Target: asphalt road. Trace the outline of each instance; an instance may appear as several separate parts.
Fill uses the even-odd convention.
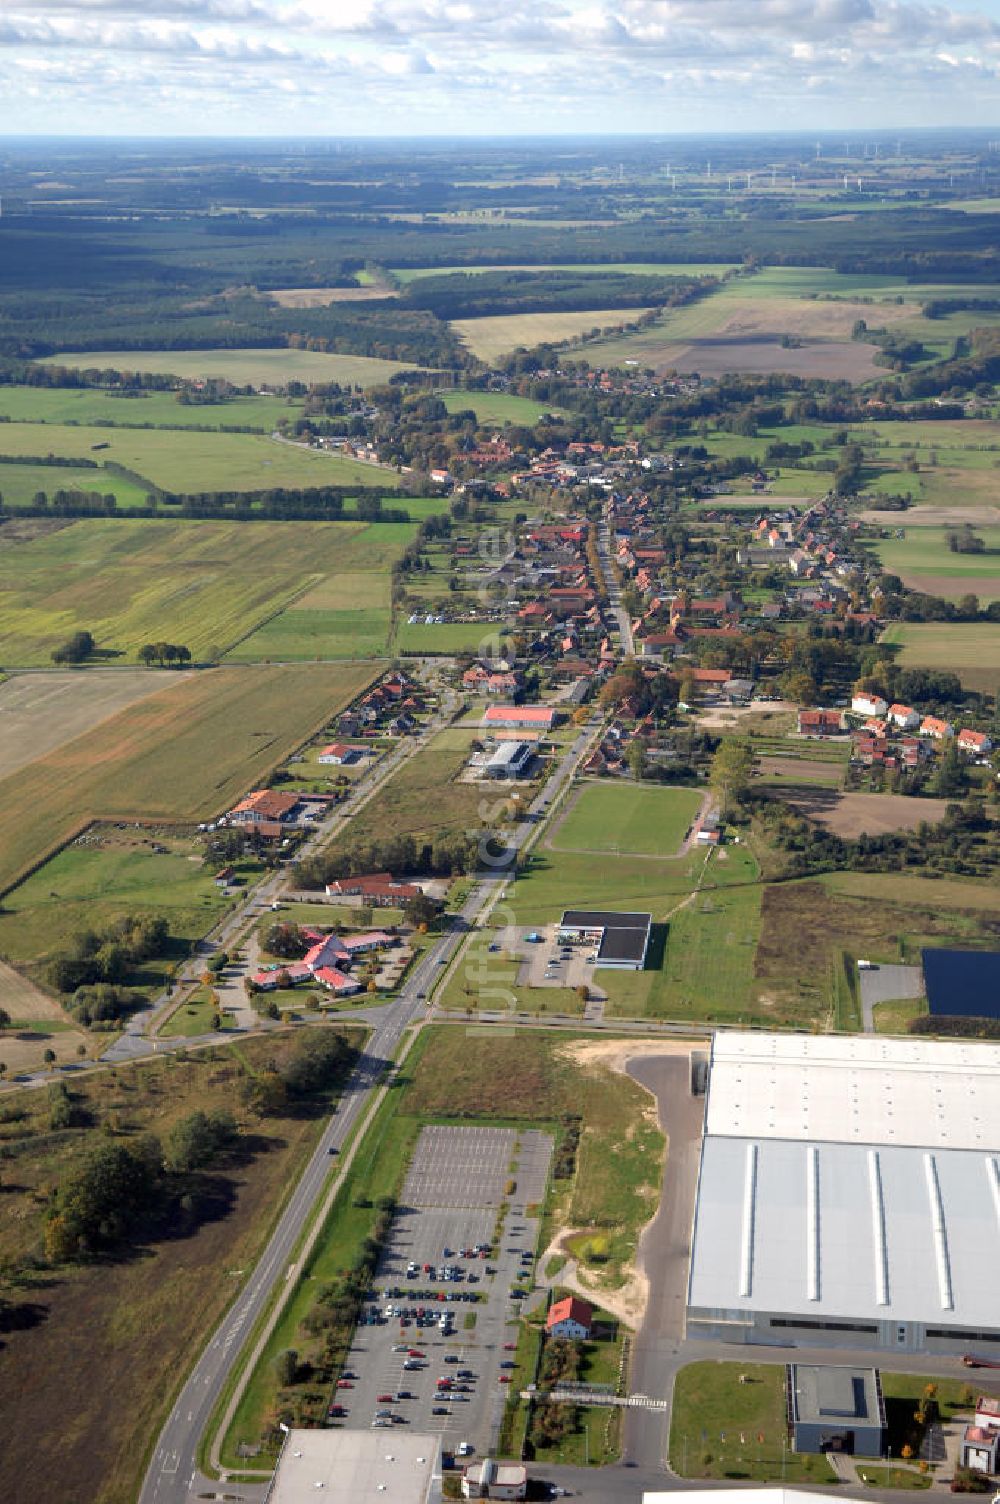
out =
[[[406,1028],[426,1014],[426,1000],[438,978],[443,976],[477,918],[488,912],[509,881],[506,867],[498,867],[497,874],[481,878],[470,892],[451,929],[432,944],[411,973],[396,1003],[387,1007],[374,1019],[368,1045],[345,1089],[339,1111],[331,1118],[255,1269],[188,1375],[156,1444],[140,1496],[140,1504],[186,1504],[212,1487],[197,1471],[197,1449],[210,1416],[247,1337],[264,1310],[277,1283],[296,1274],[291,1257],[296,1242],[328,1184],[331,1173],[330,1148],[339,1149],[366,1108],[371,1090],[377,1085]],[[530,818],[521,821],[510,834],[510,846],[519,849],[530,843],[539,829],[537,822],[573,775],[595,731],[593,726],[580,732],[528,812]],[[247,1499],[255,1496],[253,1489],[244,1492]],[[258,889],[256,902],[266,895]]]

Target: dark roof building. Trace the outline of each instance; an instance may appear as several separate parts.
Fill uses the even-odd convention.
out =
[[[794,1449],[798,1452],[818,1453],[837,1451],[872,1457],[882,1456],[886,1426],[886,1416],[879,1371],[875,1369],[828,1365],[788,1364],[786,1372],[788,1413],[792,1428]]]
[[[597,965],[625,969],[642,970],[645,963],[651,927],[651,914],[643,912],[631,912],[568,910],[563,915],[560,924],[560,938],[588,941],[596,945]]]

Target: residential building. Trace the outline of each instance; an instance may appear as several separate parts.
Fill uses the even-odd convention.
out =
[[[839,711],[823,709],[798,710],[798,731],[801,736],[820,737],[840,734],[843,729],[843,718]]]
[[[964,727],[958,734],[956,741],[959,749],[971,755],[978,756],[985,756],[992,750],[993,744],[992,740],[987,734],[978,732]]]
[[[350,765],[358,761],[361,755],[360,750],[343,743],[332,743],[322,749],[318,755],[317,760],[319,764],[340,766],[341,765]]]
[[[917,711],[911,707],[900,703],[893,703],[888,710],[888,719],[895,725],[903,730],[914,730],[919,726],[921,717]]]
[[[291,819],[301,801],[300,795],[263,789],[254,791],[237,804],[229,813],[228,819],[230,824],[251,826],[263,823],[282,823]]]
[[[546,1329],[548,1336],[578,1340],[589,1340],[593,1326],[593,1308],[589,1303],[574,1296],[570,1296],[555,1302],[549,1310],[546,1322]]]
[[[325,892],[328,897],[357,898],[366,905],[377,907],[402,907],[407,902],[421,895],[422,890],[416,885],[395,880],[391,873],[361,875],[342,878],[326,885]]]
[[[865,716],[880,717],[885,716],[889,708],[887,703],[881,696],[866,694],[859,694],[852,697],[851,708],[853,713]]]
[[[935,740],[944,740],[954,736],[954,728],[951,722],[932,716],[926,716],[921,722],[919,729],[919,735],[929,737]]]

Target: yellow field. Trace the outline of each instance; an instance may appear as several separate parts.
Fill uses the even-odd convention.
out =
[[[647,309],[586,310],[577,312],[550,312],[451,320],[455,333],[477,358],[487,362],[497,359],[519,347],[532,348],[542,343],[562,343],[594,329],[619,331],[624,325],[636,322]]]
[[[376,665],[346,664],[209,669],[165,687],[72,742],[40,758],[0,782],[0,893],[8,890],[33,867],[94,819],[128,819],[191,822],[215,817],[331,719],[377,672]]]

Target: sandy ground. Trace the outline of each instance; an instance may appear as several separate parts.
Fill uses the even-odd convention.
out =
[[[770,718],[795,713],[797,708],[795,702],[777,701],[764,703],[757,701],[745,706],[718,705],[709,707],[697,714],[695,720],[698,729],[723,729],[735,727],[749,719],[759,729],[766,729]]]
[[[360,302],[399,297],[397,290],[377,286],[361,287],[319,288],[295,288],[270,291],[267,296],[282,307],[301,308],[328,306],[335,303]]]
[[[653,364],[657,374],[673,370],[682,374],[694,372],[708,376],[721,376],[729,373],[788,374],[802,377],[861,382],[879,374],[880,368],[874,362],[877,347],[859,341],[829,342],[803,340],[798,347],[782,348],[779,336],[754,335],[749,337],[710,337],[664,347],[661,357],[654,361],[644,351],[643,362]]]
[[[818,788],[814,791],[782,791],[782,798],[841,837],[854,838],[863,833],[874,835],[916,828],[924,821],[936,823],[943,819],[947,801],[941,799],[915,798],[900,795],[851,793],[841,794]]]
[[[633,1265],[625,1268],[626,1282],[617,1289],[608,1290],[596,1279],[583,1276],[566,1247],[567,1241],[583,1229],[561,1227],[554,1235],[540,1262],[542,1271],[551,1257],[564,1256],[568,1261],[555,1278],[558,1283],[588,1299],[592,1299],[631,1328],[637,1330],[644,1320],[649,1297],[649,1281],[644,1271]],[[574,1041],[561,1047],[577,1066],[601,1066],[625,1075],[630,1059],[657,1056],[687,1056],[696,1043],[708,1049],[708,1040],[692,1041],[656,1041],[638,1040]],[[649,1092],[650,1102],[648,1112],[652,1122],[659,1124],[658,1108],[655,1097]],[[651,1207],[651,1220],[655,1217],[658,1207]]]
[[[842,784],[844,765],[819,760],[811,761],[804,758],[784,758],[773,756],[765,756],[760,759],[761,776],[765,779],[773,777],[806,783],[815,783],[835,788]]]
[[[904,583],[912,589],[948,599],[955,600],[966,594],[976,594],[982,601],[988,602],[1000,597],[1000,581],[996,574],[979,576],[975,575],[952,576],[912,571],[903,567],[897,571]]]
[[[0,686],[0,777],[7,776],[34,760],[62,746],[133,703],[192,676],[187,672],[173,672],[168,676],[152,670],[124,668],[34,672],[14,674]]]

